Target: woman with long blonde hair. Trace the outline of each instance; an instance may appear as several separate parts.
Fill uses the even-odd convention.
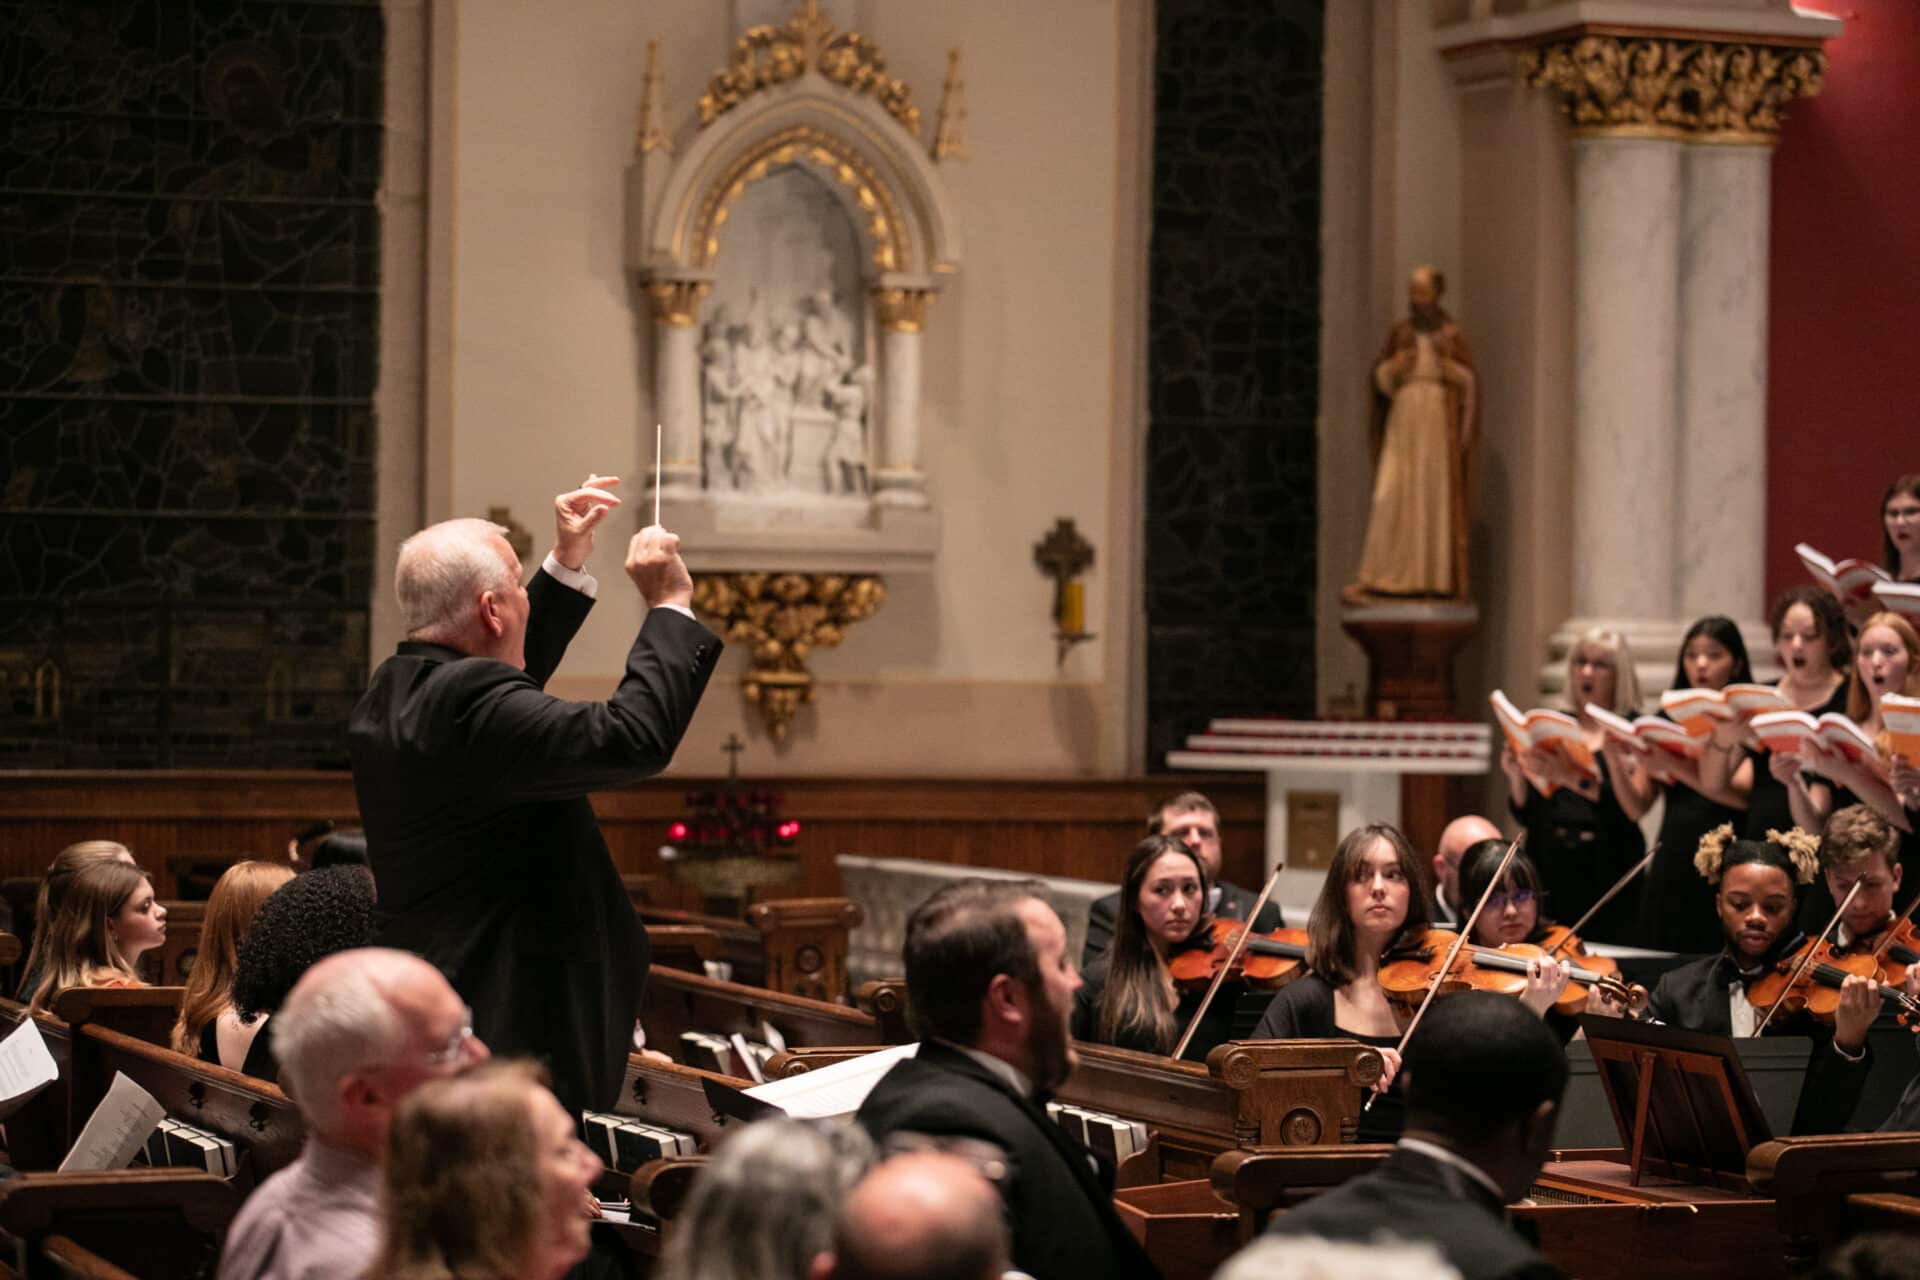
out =
[[[96,839],[77,842],[66,846],[54,857],[40,883],[33,921],[32,939],[16,998],[24,1001],[30,999],[44,968],[49,926],[76,874],[84,867],[102,862],[116,861],[134,865],[132,852],[124,845],[113,840]]]
[[[140,957],[164,942],[166,911],[157,901],[148,875],[136,866],[111,859],[82,868],[74,877],[53,917],[45,926],[46,952],[29,1007],[44,1010],[60,992],[77,987],[123,987],[144,985],[135,968]]]
[[[228,868],[217,881],[207,902],[198,951],[185,985],[180,1015],[172,1034],[173,1049],[236,1070],[244,1070],[249,1051],[264,1020],[242,1021],[233,1007],[231,990],[239,948],[262,902],[295,875],[289,866],[261,861],[242,861]]]

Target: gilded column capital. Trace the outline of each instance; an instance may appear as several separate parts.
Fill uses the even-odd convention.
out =
[[[935,290],[924,287],[888,287],[875,288],[871,294],[878,319],[883,329],[891,332],[918,333],[923,330],[927,311],[934,297]]]
[[[657,323],[679,327],[693,327],[697,322],[701,303],[711,288],[711,282],[706,280],[661,278],[646,281],[643,286],[649,299],[653,316]]]
[[[1819,93],[1827,64],[1826,54],[1817,48],[1734,41],[1681,40],[1656,36],[1590,34],[1548,42],[1521,52],[1519,69],[1531,84],[1560,94],[1577,137],[1660,137],[1686,141],[1772,144],[1776,141],[1785,103]]]

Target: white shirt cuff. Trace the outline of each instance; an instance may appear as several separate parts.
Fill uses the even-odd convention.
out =
[[[583,570],[572,569],[560,563],[550,551],[542,564],[543,571],[560,583],[592,599],[597,598],[597,578]]]

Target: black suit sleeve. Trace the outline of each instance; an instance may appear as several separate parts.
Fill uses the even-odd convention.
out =
[[[1098,898],[1090,905],[1084,946],[1080,966],[1083,971],[1091,968],[1095,961],[1104,955],[1110,945],[1118,911],[1119,897],[1118,892]]]
[[[1857,1105],[1872,1065],[1872,1049],[1868,1045],[1857,1063],[1840,1054],[1829,1035],[1816,1035],[1790,1131],[1792,1135],[1843,1133]]]
[[[606,703],[572,702],[547,696],[527,674],[499,665],[460,709],[461,769],[488,781],[490,795],[501,804],[570,798],[656,773],[667,766],[697,706],[721,649],[719,640],[698,623],[673,610],[654,609],[649,614],[630,651],[624,678]]]

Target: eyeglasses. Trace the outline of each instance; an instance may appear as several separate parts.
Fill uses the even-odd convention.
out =
[[[1516,908],[1524,908],[1532,904],[1536,898],[1536,892],[1532,890],[1519,890],[1506,893],[1499,893],[1488,897],[1486,905],[1488,910],[1497,913],[1503,911],[1510,905]]]
[[[433,1066],[443,1066],[457,1061],[462,1057],[468,1042],[474,1038],[473,1014],[470,1006],[463,1006],[463,1020],[459,1027],[443,1044],[424,1055],[424,1061]]]
[[[1903,507],[1887,507],[1884,512],[1885,519],[1890,522],[1896,522],[1906,520],[1913,520],[1920,521],[1920,507]]]

